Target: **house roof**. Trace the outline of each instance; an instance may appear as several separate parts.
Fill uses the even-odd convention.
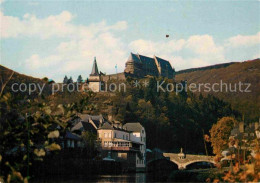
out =
[[[129,133],[129,131],[125,129],[123,128],[125,127],[119,128],[121,127],[117,127],[112,124],[108,122],[104,122],[106,123],[103,123],[103,125],[97,129],[104,129],[115,130],[127,132]]]
[[[96,126],[98,128],[103,121],[104,123],[104,119],[102,115],[93,115],[83,114],[79,114],[79,116],[81,120],[81,121],[88,122],[89,122],[90,118]]]
[[[81,140],[81,137],[80,136],[68,131],[67,130],[65,137],[65,138],[70,139],[77,140]]]
[[[134,123],[126,123],[123,127],[128,131],[136,132],[140,132],[142,130],[143,126],[138,122]]]
[[[76,130],[83,131],[88,131],[96,134],[97,132],[95,128],[91,123],[82,121],[78,123],[70,130],[73,131],[78,131]]]
[[[99,128],[97,129],[108,129],[113,130],[114,128],[112,125],[107,122],[106,122]]]

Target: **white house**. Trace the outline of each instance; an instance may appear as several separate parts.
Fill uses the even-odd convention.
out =
[[[146,133],[144,127],[139,123],[127,123],[122,127],[125,129],[130,132],[130,141],[140,144],[140,149],[141,157],[140,154],[136,154],[136,166],[137,170],[141,170],[145,169],[146,165]]]

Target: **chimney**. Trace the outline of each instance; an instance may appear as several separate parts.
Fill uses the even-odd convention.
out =
[[[240,133],[244,133],[244,122],[239,122],[239,131]]]

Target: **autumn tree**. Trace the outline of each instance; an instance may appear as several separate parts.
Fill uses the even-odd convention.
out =
[[[213,147],[213,153],[217,155],[220,155],[222,150],[223,150],[226,148],[228,148],[228,141],[231,131],[238,122],[232,117],[222,117],[217,123],[213,125],[210,131],[212,147]]]

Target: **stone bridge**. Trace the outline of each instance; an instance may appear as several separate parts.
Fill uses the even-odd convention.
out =
[[[174,163],[178,166],[179,169],[186,169],[187,165],[189,165],[193,163],[202,162],[206,162],[214,164],[216,164],[216,162],[214,160],[214,156],[199,155],[185,154],[182,152],[183,150],[181,149],[181,152],[177,154],[178,153],[162,153],[160,156],[160,157],[153,159],[147,162],[147,164],[148,164],[155,161],[160,160],[168,160]]]
[[[163,156],[167,159],[177,164],[179,169],[186,169],[186,166],[192,164],[192,163],[201,162],[206,162],[210,163],[215,164],[214,160],[214,156],[198,155],[184,154],[184,156],[179,155],[181,154],[171,153],[163,153]]]

